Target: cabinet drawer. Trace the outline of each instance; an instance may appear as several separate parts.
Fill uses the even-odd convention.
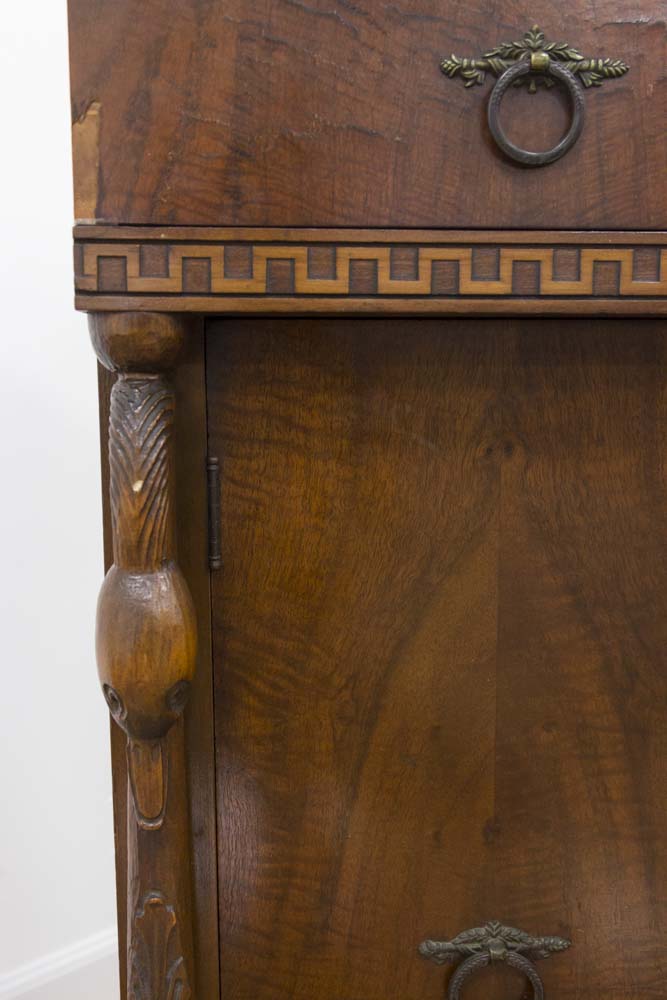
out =
[[[277,226],[312,226],[667,229],[667,144],[664,133],[667,92],[664,4],[656,0],[613,0],[596,8],[587,1],[512,3],[493,15],[482,5],[440,0],[415,0],[408,4],[379,4],[370,0],[226,0],[211,5],[200,0],[115,0],[70,0],[76,211],[79,220],[130,223]],[[485,112],[494,77],[466,88],[460,78],[448,79],[439,69],[443,57],[479,57],[499,43],[521,37],[537,21],[551,42],[566,42],[587,57],[621,59],[631,67],[627,74],[585,91],[585,128],[577,144],[558,162],[531,170],[501,154],[489,131]],[[569,103],[558,86],[532,95],[525,86],[507,92],[502,114],[508,134],[519,145],[535,149],[552,147],[568,124]]]

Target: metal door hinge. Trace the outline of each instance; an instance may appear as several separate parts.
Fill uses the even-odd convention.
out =
[[[220,492],[220,469],[218,457],[208,456],[207,461],[208,520],[208,555],[209,567],[211,571],[219,570],[222,564],[221,553],[221,515]]]

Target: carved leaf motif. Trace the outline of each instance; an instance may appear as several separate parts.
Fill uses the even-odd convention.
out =
[[[585,87],[601,86],[605,79],[610,79],[617,78],[625,74],[628,70],[628,66],[622,60],[602,59],[585,60],[578,68],[579,75]]]
[[[111,399],[109,452],[111,477],[110,488],[114,541],[114,556],[116,564],[128,568],[145,569],[158,566],[166,556],[167,534],[170,521],[170,503],[168,485],[170,454],[170,440],[174,409],[173,392],[162,379],[122,375],[114,386]]]
[[[551,42],[543,48],[551,57],[563,61],[573,61],[575,62],[583,60],[583,56],[575,49],[571,47],[566,43],[555,43]]]
[[[551,59],[563,64],[571,72],[578,75],[586,88],[601,85],[605,80],[621,76],[630,69],[622,60],[605,58],[586,59],[578,50],[566,42],[545,42],[545,36],[539,27],[533,26],[521,40],[502,43],[487,52],[479,59],[461,58],[453,54],[441,63],[442,72],[451,78],[460,75],[465,82],[465,87],[484,83],[487,71],[498,77],[516,61],[528,58],[532,53],[541,52],[547,53]],[[538,87],[552,87],[555,81],[546,73],[534,73],[516,80],[513,86],[520,87],[526,86],[531,93],[535,93]]]
[[[497,921],[491,921],[485,925],[464,931],[450,941],[425,941],[420,946],[420,954],[439,964],[487,952],[500,953],[510,951],[525,955],[535,960],[545,958],[556,952],[563,951],[570,947],[570,941],[559,937],[536,937],[516,928],[506,926]]]
[[[502,43],[484,54],[484,59],[489,59],[496,57],[505,60],[514,61],[522,57],[526,51],[526,46],[520,42],[513,42],[509,43]]]
[[[135,912],[131,933],[131,941],[129,957],[129,991],[128,1000],[191,1000],[192,993],[183,955],[177,918],[173,907],[167,904],[161,893],[155,892],[146,895]]]
[[[534,50],[538,50],[543,47],[545,40],[544,32],[535,24],[526,34],[524,40],[525,45]]]
[[[489,69],[497,76],[499,76],[509,67],[510,63],[502,59],[493,57],[488,59]]]
[[[452,53],[451,59],[445,59],[441,64],[441,69],[444,74],[452,78],[459,73],[465,81],[465,86],[468,87],[478,84],[483,84],[485,77],[485,71],[481,64],[474,60],[464,59],[460,59]]]

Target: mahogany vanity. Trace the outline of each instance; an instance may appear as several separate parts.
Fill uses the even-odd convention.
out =
[[[74,160],[76,305],[87,312],[99,361],[108,572],[98,605],[97,646],[100,677],[112,717],[122,993],[129,1000],[517,1000],[658,1000],[667,994],[667,565],[666,554],[667,52],[664,5],[655,0],[478,3],[426,0],[69,0]]]

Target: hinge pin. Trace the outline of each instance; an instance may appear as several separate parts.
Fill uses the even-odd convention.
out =
[[[208,508],[208,555],[209,567],[212,572],[218,570],[222,567],[221,546],[221,515],[220,492],[220,467],[218,458],[209,456],[207,460]]]

